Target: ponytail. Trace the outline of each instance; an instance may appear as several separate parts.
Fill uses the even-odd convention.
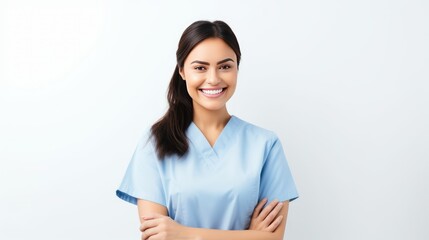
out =
[[[193,114],[193,110],[192,99],[189,95],[186,88],[186,82],[181,77],[179,73],[179,69],[176,65],[176,67],[169,85],[167,96],[169,107],[164,116],[151,127],[151,134],[155,137],[156,149],[159,159],[162,159],[166,156],[176,154],[182,157],[188,150],[189,146],[186,134],[186,130],[192,122]]]

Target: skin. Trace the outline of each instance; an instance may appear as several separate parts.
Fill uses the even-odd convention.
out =
[[[221,239],[228,240],[282,240],[284,235],[285,228],[288,210],[288,201],[280,202],[274,201],[263,208],[263,206],[266,201],[262,200],[255,209],[252,216],[250,225],[248,230],[224,230],[197,228],[187,227],[176,222],[167,216],[167,209],[162,205],[148,201],[138,199],[138,207],[141,223],[140,230],[142,233],[141,240],[176,240],[180,239],[199,240],[217,240]]]
[[[226,103],[233,95],[236,89],[238,72],[237,58],[234,52],[223,40],[216,38],[209,38],[198,44],[190,53],[185,60],[184,65],[180,70],[180,75],[187,85],[187,90],[193,101],[194,113],[193,120],[212,146],[231,117],[226,108]],[[255,207],[248,230],[225,230],[193,228],[182,225],[171,219],[165,206],[152,202],[138,199],[138,208],[141,224],[142,240],[175,240],[179,239],[206,240],[216,240],[220,239],[231,240],[283,240],[289,204],[288,201],[282,202],[274,201],[268,204],[265,198]],[[223,90],[220,94],[210,95],[201,90]]]
[[[220,133],[231,117],[227,110],[226,105],[227,101],[231,98],[235,91],[237,83],[238,70],[237,59],[235,53],[223,40],[216,38],[211,38],[203,41],[194,48],[189,54],[184,63],[184,67],[180,69],[180,74],[186,83],[188,92],[193,101],[194,113],[193,121],[203,133],[211,145],[213,146]],[[226,88],[221,97],[215,98],[206,97],[199,89],[218,89],[220,88]]]

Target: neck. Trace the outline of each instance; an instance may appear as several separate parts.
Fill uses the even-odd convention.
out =
[[[231,117],[226,108],[226,107],[223,108],[215,111],[211,111],[194,105],[194,108],[193,121],[201,130],[206,129],[223,129],[228,122]]]

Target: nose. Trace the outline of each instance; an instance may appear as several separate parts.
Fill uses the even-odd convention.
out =
[[[211,85],[216,85],[220,83],[221,81],[221,80],[218,74],[217,69],[213,68],[215,69],[211,69],[211,71],[209,71],[207,78],[207,83]]]

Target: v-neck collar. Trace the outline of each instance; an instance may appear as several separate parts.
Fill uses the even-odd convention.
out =
[[[234,130],[233,132],[234,127],[237,123],[237,118],[233,114],[225,126],[222,130],[212,147],[202,132],[193,121],[187,129],[187,135],[189,139],[198,151],[206,158],[214,158],[218,159],[221,150],[225,148],[229,139],[233,136]]]

